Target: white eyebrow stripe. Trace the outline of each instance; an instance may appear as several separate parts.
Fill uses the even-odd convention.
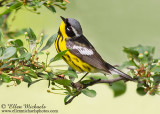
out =
[[[71,26],[72,29],[76,36],[80,36],[80,34],[78,34],[78,32]]]
[[[94,52],[92,50],[85,47],[82,47],[80,46],[75,45],[74,44],[73,49],[77,49],[79,52],[80,53],[83,55],[93,55]]]

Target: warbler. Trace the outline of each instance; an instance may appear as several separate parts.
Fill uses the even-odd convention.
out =
[[[88,73],[86,75],[89,73],[93,73],[100,72],[107,74],[108,73],[113,74],[117,74],[127,80],[133,80],[133,78],[117,69],[102,59],[102,58],[92,45],[86,38],[83,34],[83,32],[80,24],[76,19],[70,18],[65,18],[61,16],[62,22],[59,28],[58,35],[55,41],[55,46],[58,53],[62,51],[68,50],[62,57],[65,62],[74,70],[80,72],[84,72]]]

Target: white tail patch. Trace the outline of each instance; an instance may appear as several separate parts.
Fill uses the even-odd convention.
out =
[[[112,68],[108,70],[110,71],[110,73],[114,75],[119,75],[118,71],[119,72],[117,69]]]

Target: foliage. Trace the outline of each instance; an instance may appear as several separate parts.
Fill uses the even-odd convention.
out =
[[[15,14],[20,10],[26,10],[33,13],[39,14],[41,13],[37,10],[41,8],[41,7],[45,7],[51,11],[52,13],[56,13],[56,8],[61,8],[59,9],[65,10],[66,8],[66,6],[69,2],[66,0],[0,0],[0,7],[2,7],[5,9],[0,11],[0,25],[1,29],[3,32],[5,36],[6,37],[10,38],[14,38],[23,34],[26,30],[26,28],[19,30],[9,30],[9,24],[7,22],[8,17],[12,14],[14,14],[14,16],[12,20],[12,22],[15,18]]]
[[[129,60],[125,62],[121,65],[121,68],[129,68],[129,74],[133,76],[133,78],[138,79],[137,89],[137,93],[141,95],[144,95],[148,93],[151,95],[159,94],[159,90],[160,76],[160,60],[158,59],[154,59],[153,56],[155,49],[155,47],[147,46],[137,45],[139,46],[127,48],[125,46],[123,51],[126,53]]]
[[[60,60],[63,56],[68,50],[63,51],[59,53],[53,57],[49,60],[50,52],[45,50],[50,48],[53,44],[57,36],[57,33],[48,38],[46,33],[41,33],[39,38],[31,28],[25,28],[20,30],[10,31],[8,25],[7,20],[10,14],[24,8],[31,12],[39,14],[37,10],[43,6],[47,8],[54,13],[56,12],[55,6],[62,9],[66,9],[67,0],[14,0],[10,1],[0,0],[0,6],[6,7],[6,10],[0,14],[0,27],[1,25],[0,34],[0,86],[4,83],[9,83],[13,82],[15,86],[20,84],[24,82],[28,83],[28,87],[29,87],[38,82],[44,80],[48,80],[48,88],[51,88],[46,92],[57,94],[65,95],[64,101],[66,105],[71,102],[74,98],[82,93],[89,97],[96,97],[96,91],[89,89],[89,86],[99,83],[103,83],[108,85],[112,89],[114,93],[114,97],[120,96],[126,92],[126,84],[123,79],[111,80],[106,77],[102,75],[91,75],[86,78],[82,80],[80,79],[77,83],[75,79],[79,77],[76,72],[71,69],[65,70],[53,70],[50,65],[54,62]],[[120,66],[118,68],[122,70],[127,70],[128,74],[132,76],[137,84],[137,88],[136,90],[139,95],[143,95],[148,94],[152,95],[159,94],[160,72],[160,60],[153,58],[155,48],[150,46],[145,46],[140,45],[133,47],[128,47],[130,48],[124,47],[123,51],[127,54],[128,60],[126,61]],[[47,57],[40,63],[39,59],[41,55],[45,55]],[[21,39],[17,39],[16,37],[22,35],[24,39],[25,36],[26,41],[22,41]],[[47,42],[43,47],[44,41],[49,38]],[[28,47],[24,46],[25,43],[28,43]],[[113,76],[113,79],[117,77]],[[8,87],[12,85],[7,85]],[[59,91],[61,92],[54,92]]]

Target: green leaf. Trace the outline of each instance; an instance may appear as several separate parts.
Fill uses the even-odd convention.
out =
[[[5,49],[3,54],[0,58],[0,60],[5,59],[7,59],[13,56],[16,52],[16,48],[14,47],[9,47]]]
[[[58,80],[54,80],[54,82],[64,86],[70,86],[72,81],[71,80],[63,79],[56,79]]]
[[[136,90],[139,95],[144,96],[146,94],[145,90],[146,89],[142,87],[138,87],[137,90]]]
[[[0,87],[3,83],[2,80],[0,80]]]
[[[28,88],[33,84],[38,82],[44,79],[39,79],[34,81],[33,81],[29,83],[28,84]]]
[[[136,56],[140,55],[139,54],[138,51],[134,50],[134,48],[130,47],[132,48],[128,48],[124,47],[123,51],[128,54],[132,54]]]
[[[16,82],[18,85],[22,82],[20,80],[16,79]]]
[[[29,42],[31,51],[31,53],[34,48],[35,48],[36,44],[36,36],[32,29],[30,28],[28,28],[27,31],[29,39]]]
[[[151,70],[151,72],[158,73],[160,72],[160,66],[156,66],[156,64]]]
[[[47,37],[47,35],[43,35],[41,38],[40,45],[38,49],[39,50],[43,44],[44,41]]]
[[[28,76],[23,76],[23,81],[29,83],[33,82],[32,81],[30,77]]]
[[[10,63],[6,63],[1,66],[0,67],[1,68],[12,68],[16,66],[14,64],[10,66],[9,64],[11,63],[9,62]]]
[[[160,82],[160,75],[155,75],[151,78],[153,78],[155,82]]]
[[[48,40],[46,44],[41,50],[42,51],[48,49],[50,46],[51,48],[51,46],[54,42],[57,37],[57,33],[53,35],[52,35]]]
[[[50,60],[49,64],[55,61],[57,61],[61,59],[62,59],[62,57],[69,49],[66,50],[59,53],[54,57]]]
[[[66,71],[62,74],[67,75],[70,77],[78,78],[78,76],[76,72],[74,71],[68,71],[70,70]]]
[[[135,66],[134,62],[132,61],[126,61],[118,68],[121,69],[122,69],[129,66]]]
[[[19,1],[16,2],[12,5],[6,10],[2,13],[0,15],[1,16],[5,14],[10,13],[10,12],[19,8],[23,5],[22,2],[17,2]]]
[[[43,5],[51,11],[51,12],[56,13],[56,11],[53,5],[49,5],[49,6],[46,4]]]
[[[32,54],[28,52],[25,53],[20,56],[21,59],[29,60],[31,58]]]
[[[62,9],[62,10],[66,10],[66,7],[58,4],[53,4],[56,6]]]
[[[82,80],[81,83],[83,84],[87,84],[93,81],[94,80]]]
[[[43,4],[47,1],[43,1],[39,2],[38,6],[44,5]]]
[[[19,39],[17,39],[13,42],[16,47],[20,47],[23,46],[23,42]]]
[[[68,96],[65,96],[64,101],[65,105],[67,101],[70,97],[70,95],[66,95]]]
[[[94,90],[90,90],[87,88],[85,89],[83,89],[82,92],[83,94],[89,97],[95,97],[96,95],[96,91]]]
[[[117,81],[119,82],[115,82],[112,84],[113,85],[109,87],[113,90],[114,94],[114,97],[116,97],[120,96],[126,92],[126,84],[122,81]]]
[[[0,28],[0,44],[3,48],[4,47],[4,43],[3,34],[2,30]]]
[[[28,53],[28,50],[24,47],[17,47],[18,51],[21,55],[23,54],[27,51]]]
[[[23,71],[29,71],[29,73],[27,73],[28,75],[32,77],[37,79],[38,77],[36,73],[30,68],[25,66],[22,66],[23,68],[22,72]]]
[[[16,37],[21,36],[19,35],[24,35],[24,32],[28,31],[27,30],[27,28],[22,29],[17,31],[16,30],[13,36]]]
[[[52,72],[48,72],[48,75],[50,79],[52,79],[54,75]]]
[[[43,52],[39,52],[35,55],[40,55],[45,54]]]
[[[2,77],[2,82],[9,83],[11,80],[9,75],[3,73],[3,74],[0,75],[1,79]]]
[[[54,81],[52,81],[51,84],[54,85],[55,85]]]
[[[19,58],[11,58],[7,61],[14,61],[19,60]]]
[[[38,75],[43,78],[47,80],[49,79],[49,75],[48,74],[44,74],[40,72],[38,72]]]
[[[134,50],[139,52],[140,53],[145,53],[143,52],[148,51],[149,55],[150,53],[153,54],[155,50],[155,48],[151,46],[145,46],[139,45],[131,48],[135,49]]]
[[[2,56],[3,50],[2,46],[1,48],[0,46],[0,56]]]

